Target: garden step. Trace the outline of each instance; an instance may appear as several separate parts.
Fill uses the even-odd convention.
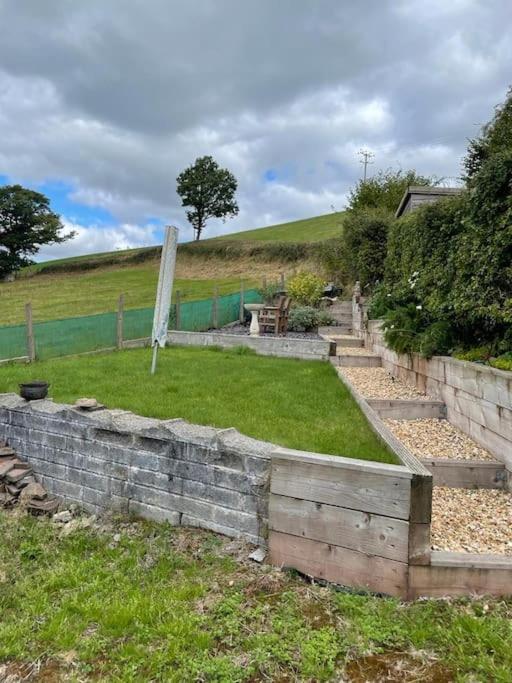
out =
[[[345,353],[337,355],[330,359],[332,364],[336,366],[351,367],[382,367],[382,360],[380,356],[370,354],[366,355]]]
[[[15,451],[11,448],[6,446],[0,442],[0,458],[8,457],[11,456],[15,455]]]
[[[367,402],[381,418],[386,419],[412,420],[430,418],[446,418],[446,407],[443,401],[431,399],[390,399],[368,398]]]
[[[323,338],[335,342],[338,346],[347,347],[363,347],[364,344],[363,340],[352,335],[346,334],[337,327],[320,327],[318,330],[319,335]]]

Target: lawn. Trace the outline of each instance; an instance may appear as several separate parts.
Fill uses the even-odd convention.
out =
[[[404,604],[396,600],[347,593],[309,583],[291,573],[247,561],[248,550],[241,544],[211,533],[139,521],[103,520],[98,524],[66,535],[51,521],[0,511],[0,534],[4,551],[0,568],[0,680],[69,681],[153,681],[173,683],[200,681],[223,683],[278,681],[392,681],[434,683],[453,681],[510,681],[512,658],[512,600],[433,600]]]
[[[339,380],[333,367],[328,362],[287,359],[258,356],[244,347],[228,351],[216,348],[172,347],[159,351],[157,372],[154,377],[149,374],[151,349],[143,349],[57,359],[29,365],[9,364],[0,368],[0,392],[16,391],[19,382],[33,378],[48,380],[51,384],[51,396],[59,402],[73,402],[79,397],[92,396],[109,407],[126,409],[140,415],[166,419],[180,417],[190,422],[222,428],[234,427],[243,434],[292,448],[385,462],[396,462],[394,457],[375,435],[347,389]]]
[[[24,322],[24,307],[26,302],[32,301],[34,320],[39,321],[86,315],[116,310],[119,295],[124,292],[126,308],[138,308],[154,306],[158,276],[158,262],[154,261],[140,265],[87,271],[75,271],[71,273],[42,274],[29,278],[21,278],[12,283],[0,283],[0,326]],[[240,277],[230,277],[215,279],[176,279],[174,283],[174,294],[180,289],[183,301],[212,298],[214,287],[218,287],[219,294],[226,294],[240,290]],[[246,282],[246,287],[251,286],[251,282]]]

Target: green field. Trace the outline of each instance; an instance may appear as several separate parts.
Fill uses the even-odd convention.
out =
[[[511,600],[431,600],[405,604],[393,599],[347,593],[313,584],[285,571],[248,561],[248,549],[231,539],[200,530],[139,521],[107,519],[65,535],[60,526],[48,520],[0,511],[0,536],[4,550],[0,567],[0,681],[77,681],[185,683],[199,681],[214,683],[384,681],[435,683],[490,681],[508,683],[512,666]]]
[[[31,301],[35,321],[50,320],[91,314],[116,310],[119,294],[125,293],[125,308],[138,308],[154,306],[158,274],[158,265],[155,261],[140,265],[111,269],[84,271],[43,275],[0,284],[0,326],[24,322],[24,306],[27,301]],[[226,278],[224,279],[176,279],[174,285],[174,296],[178,289],[184,301],[212,298],[215,285],[221,295],[240,290],[240,278]],[[255,283],[247,280],[246,286],[251,287]]]
[[[183,418],[190,422],[222,428],[234,427],[246,435],[292,448],[378,461],[396,462],[395,458],[375,435],[347,389],[339,380],[333,367],[327,362],[286,359],[258,356],[246,348],[228,351],[187,347],[173,347],[160,350],[158,358],[158,371],[154,377],[149,374],[151,349],[144,349],[64,358],[27,365],[10,364],[0,368],[0,392],[17,391],[18,383],[36,377],[51,382],[51,395],[56,401],[71,402],[82,396],[93,396],[109,407],[130,410],[137,414],[164,419]]]
[[[343,212],[333,212],[328,214],[272,226],[223,235],[212,239],[219,240],[265,241],[298,242],[318,242],[341,235],[342,229],[342,220]]]
[[[125,308],[153,307],[158,275],[158,254],[155,247],[87,255],[39,263],[22,270],[14,283],[0,282],[0,326],[16,324],[24,321],[24,305],[31,301],[36,321],[48,320],[115,311],[120,293],[125,294]],[[178,252],[176,290],[180,290],[184,301],[211,298],[215,286],[219,287],[219,295],[239,291],[241,276],[247,288],[260,284],[262,276],[272,277],[280,267],[278,258],[267,262],[265,257],[256,260],[242,253],[221,258],[207,250],[196,254],[189,250],[186,255]],[[334,213],[322,216],[201,241],[201,245],[215,245],[223,241],[232,241],[241,246],[285,243],[289,245],[321,241],[339,234],[341,229],[341,213]],[[298,260],[293,266],[301,266]],[[287,264],[289,271],[293,265]]]

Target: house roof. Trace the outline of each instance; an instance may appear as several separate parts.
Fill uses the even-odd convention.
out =
[[[450,196],[459,194],[463,189],[459,187],[447,187],[425,186],[409,186],[405,192],[401,200],[395,215],[397,218],[401,216],[408,202],[409,198],[413,195],[440,197]]]

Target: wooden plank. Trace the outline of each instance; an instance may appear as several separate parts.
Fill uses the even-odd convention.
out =
[[[27,355],[30,362],[35,361],[36,357],[33,323],[32,305],[29,301],[25,306],[26,328],[27,351]]]
[[[323,542],[364,553],[404,562],[408,561],[408,543],[409,525],[406,521],[359,511],[272,494],[269,503],[269,528],[274,531],[278,531]]]
[[[381,419],[405,419],[442,418],[446,417],[445,405],[443,401],[433,400],[385,399],[367,399],[368,403]]]
[[[405,597],[407,592],[408,568],[405,563],[387,559],[312,540],[278,532],[272,531],[269,535],[269,547],[270,561],[277,566],[293,568],[311,577],[358,589],[368,590],[398,597]]]
[[[484,595],[501,596],[512,595],[512,561],[506,563],[504,558],[496,558],[496,561],[489,560],[489,556],[484,556],[480,562],[472,555],[465,563],[461,557],[462,553],[438,553],[432,552],[432,564],[427,566],[409,566],[409,599],[415,599],[421,597],[437,597],[467,595]],[[450,555],[457,556],[450,559]]]
[[[343,467],[340,463],[304,462],[298,459],[288,459],[272,456],[271,493],[340,506],[346,508],[384,515],[406,520],[409,518],[410,501],[410,479],[395,475],[394,467],[389,473],[377,467],[375,472],[372,468],[356,469],[352,467]]]
[[[120,294],[118,301],[118,306],[116,324],[116,345],[119,350],[123,348],[123,331],[124,309],[124,294]]]
[[[437,486],[472,489],[477,488],[499,489],[506,488],[507,482],[507,471],[504,464],[493,461],[482,461],[442,459],[426,459],[422,461],[433,475],[433,484]]]

